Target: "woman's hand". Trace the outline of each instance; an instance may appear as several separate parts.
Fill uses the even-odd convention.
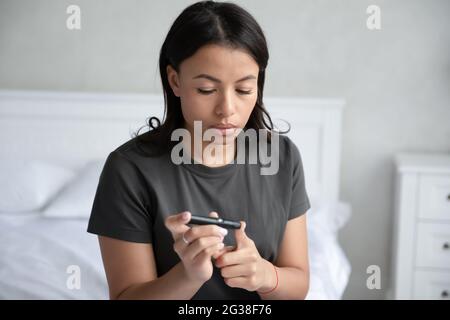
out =
[[[210,279],[213,273],[213,267],[211,259],[213,255],[217,254],[224,247],[223,238],[228,233],[226,229],[213,225],[203,225],[190,227],[185,224],[189,222],[191,216],[190,212],[182,212],[182,213],[170,216],[166,218],[165,223],[166,227],[170,230],[174,239],[174,244],[173,248],[180,258],[183,264],[187,277],[194,281],[205,282]],[[210,212],[209,217],[218,217],[217,212]]]
[[[261,257],[252,239],[247,236],[244,230],[246,225],[245,221],[241,221],[241,228],[235,231],[236,249],[232,251],[226,250],[215,260],[215,266],[221,269],[221,274],[223,277],[226,284],[231,287],[243,288],[249,291],[257,291],[263,289],[273,287],[273,277],[270,276],[271,267],[271,263]]]

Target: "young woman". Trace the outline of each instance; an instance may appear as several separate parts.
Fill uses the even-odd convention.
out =
[[[305,213],[310,207],[305,185],[302,163],[298,149],[288,137],[279,134],[279,170],[273,175],[261,175],[262,162],[238,164],[234,161],[241,151],[236,144],[238,134],[249,130],[266,131],[273,140],[276,134],[263,104],[263,92],[265,73],[269,55],[265,38],[260,26],[248,12],[235,4],[204,1],[188,6],[174,22],[161,48],[159,64],[166,106],[164,122],[154,126],[154,118],[150,119],[151,130],[130,140],[109,154],[101,174],[87,232],[98,234],[111,299],[304,299],[309,287],[309,270]],[[214,225],[188,225],[191,214],[216,217],[241,221],[241,229],[227,230]],[[202,134],[211,129],[227,138],[215,143],[221,152],[204,152],[211,142],[202,142],[197,149],[193,142],[198,135],[193,121],[200,121]],[[180,141],[172,141],[172,133],[177,129],[184,129],[193,138],[181,141],[187,147],[182,152],[192,163],[174,161],[172,150]]]

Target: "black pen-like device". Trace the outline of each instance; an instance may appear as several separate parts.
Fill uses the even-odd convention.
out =
[[[212,224],[228,229],[238,229],[241,227],[241,223],[237,221],[230,220],[219,218],[209,217],[203,216],[191,215],[191,218],[188,224],[203,225]]]

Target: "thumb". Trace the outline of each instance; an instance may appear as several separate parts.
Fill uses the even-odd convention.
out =
[[[185,232],[189,227],[185,225],[190,221],[191,217],[191,213],[189,211],[185,211],[178,214],[172,215],[167,217],[165,221],[165,225],[173,234]]]
[[[236,243],[237,247],[240,247],[247,238],[248,240],[248,238],[245,232],[246,224],[246,222],[242,221],[241,222],[241,226],[240,228],[235,230],[235,235]]]
[[[219,218],[219,216],[217,212],[215,211],[213,211],[209,213],[209,217]]]

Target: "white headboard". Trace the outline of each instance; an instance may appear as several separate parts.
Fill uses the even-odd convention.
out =
[[[162,118],[164,106],[162,95],[116,94],[30,91],[0,91],[0,161],[15,159],[41,159],[76,167],[80,166],[90,159],[104,158],[119,145],[131,138],[131,133],[144,125],[147,118],[152,115]],[[341,139],[341,122],[344,100],[331,99],[279,98],[266,97],[264,102],[273,120],[279,118],[289,121],[292,131],[288,134],[298,147],[302,156],[305,172],[307,190],[310,195],[338,201]]]

